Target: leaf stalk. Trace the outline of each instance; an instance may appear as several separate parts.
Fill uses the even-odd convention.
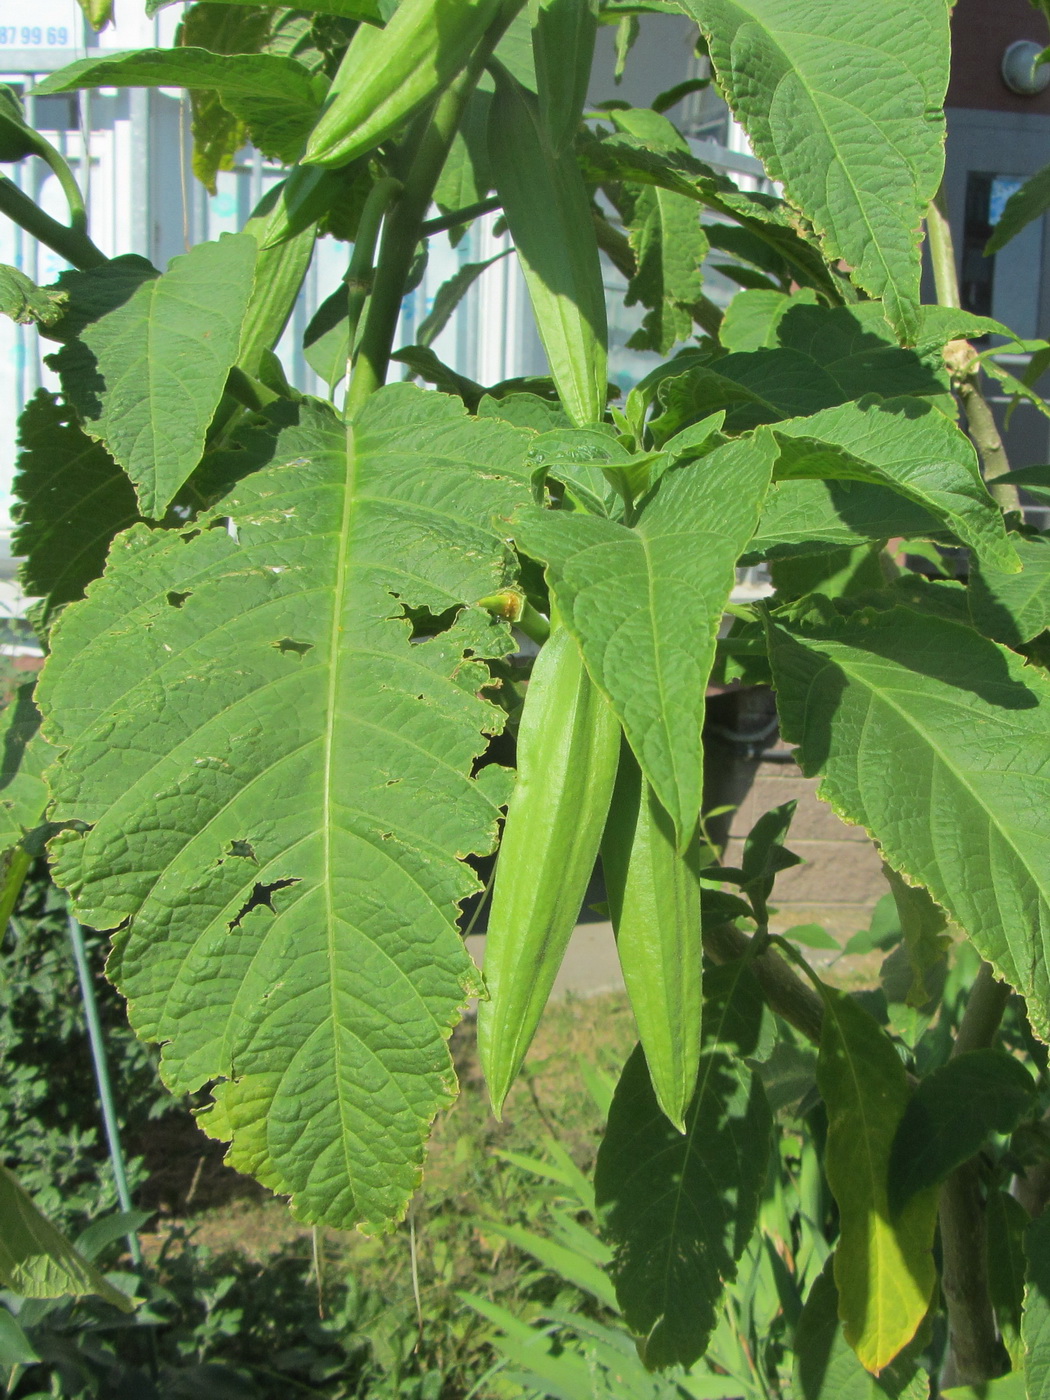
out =
[[[33,237],[80,270],[86,271],[106,264],[109,260],[90,238],[84,229],[64,225],[47,214],[6,176],[0,176],[0,213],[5,214]]]
[[[359,351],[351,377],[344,413],[347,420],[352,420],[372,393],[385,382],[406,284],[436,184],[460,124],[470,96],[495,47],[521,5],[521,0],[507,0],[464,70],[437,101],[404,180],[403,188],[385,220],[379,257]],[[411,143],[417,127],[408,136]]]
[[[495,212],[502,207],[498,197],[492,196],[444,215],[427,220],[422,224],[422,232],[424,236],[441,233],[470,222],[488,213]]]
[[[980,388],[980,359],[969,341],[951,341],[945,351],[945,359],[960,399],[970,435],[981,461],[984,476],[990,483],[989,492],[1003,511],[1016,511],[1021,508],[1017,488],[1008,483],[997,484],[994,480],[1010,471],[1010,464],[991,409]],[[954,247],[942,189],[928,207],[926,225],[938,305],[959,310],[961,302]]]

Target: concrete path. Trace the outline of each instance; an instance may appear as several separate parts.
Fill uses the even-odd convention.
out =
[[[570,995],[584,997],[625,990],[619,965],[612,926],[607,922],[579,924],[575,929],[552,992],[554,998]],[[468,951],[479,965],[483,965],[485,935],[471,935],[465,940]]]

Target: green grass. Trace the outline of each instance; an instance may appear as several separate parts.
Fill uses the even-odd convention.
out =
[[[461,1400],[491,1366],[491,1326],[458,1298],[467,1289],[518,1313],[554,1300],[560,1285],[486,1225],[490,1220],[527,1225],[542,1232],[547,1195],[503,1153],[545,1157],[549,1141],[558,1141],[589,1174],[605,1119],[602,1104],[636,1038],[626,994],[553,1002],[499,1124],[491,1113],[477,1059],[473,1020],[457,1029],[451,1046],[462,1087],[454,1106],[435,1124],[424,1179],[405,1221],[394,1232],[371,1239],[357,1232],[326,1231],[315,1243],[314,1231],[295,1222],[286,1206],[217,1165],[203,1138],[182,1136],[182,1153],[202,1149],[204,1166],[196,1181],[196,1196],[222,1201],[203,1210],[169,1212],[148,1225],[143,1244],[159,1285],[179,1300],[175,1329],[201,1357],[255,1367],[265,1347],[281,1355],[294,1377],[319,1369],[332,1372],[317,1394],[374,1396],[427,1397]],[[249,1319],[245,1300],[258,1290],[270,1295],[269,1338]],[[347,1359],[357,1350],[369,1354],[361,1389],[347,1389],[357,1368]],[[492,1378],[483,1396],[518,1396],[522,1391]],[[294,1306],[281,1306],[282,1280],[298,1280]],[[217,1288],[228,1289],[212,1309],[202,1309],[202,1299]]]

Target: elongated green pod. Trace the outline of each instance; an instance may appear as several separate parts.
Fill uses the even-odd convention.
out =
[[[544,138],[537,101],[504,71],[499,71],[490,115],[489,146],[493,177],[526,278],[539,333],[553,378],[566,412],[578,427],[601,421],[604,412],[607,386],[607,327],[604,288],[590,201],[577,163],[571,151],[555,157]]]
[[[363,23],[355,33],[329,91],[327,103],[311,135],[303,163],[339,167],[376,146],[445,89],[469,61],[470,55],[503,6],[503,0],[403,0],[382,30]]]
[[[682,855],[676,851],[674,823],[649,786],[625,743],[601,852],[611,916],[616,934],[620,962],[657,1100],[670,1122],[683,1132],[685,1113],[694,1094],[700,1058],[702,1013],[702,969],[700,848],[696,838]]]
[[[518,738],[518,778],[509,807],[498,862],[482,970],[490,999],[479,1004],[478,1037],[481,1061],[497,1116],[520,1068],[553,985],[594,868],[614,786],[620,743],[620,727],[607,701],[590,680],[575,641],[564,628],[556,626],[536,661],[524,704]]]
[[[558,156],[571,149],[579,126],[590,79],[598,22],[598,0],[535,0],[532,37],[538,87],[539,109],[545,135],[553,155]]]

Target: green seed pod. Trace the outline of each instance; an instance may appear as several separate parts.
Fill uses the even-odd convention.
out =
[[[589,679],[576,643],[566,629],[555,626],[535,665],[526,696],[518,738],[518,778],[508,811],[499,857],[485,950],[484,975],[490,998],[479,1005],[478,1038],[481,1061],[497,1116],[520,1068],[549,995],[582,904],[597,856],[615,779],[621,730],[608,702]]]
[[[555,157],[544,138],[536,99],[500,69],[490,116],[489,147],[493,177],[526,278],[539,333],[554,381],[567,413],[578,427],[600,422],[604,413],[607,385],[607,328],[604,287],[590,200],[572,151]]]
[[[553,154],[559,156],[571,149],[578,129],[590,79],[598,21],[598,0],[539,0],[534,17],[532,39],[538,87],[539,109],[547,140]]]
[[[472,52],[501,9],[503,0],[403,0],[383,29],[362,24],[355,33],[332,84],[325,107],[311,135],[303,163],[338,167],[371,150],[444,90],[467,64]]]
[[[695,838],[683,856],[676,851],[674,823],[642,776],[637,763],[625,744],[601,852],[611,915],[616,935],[620,962],[657,1100],[663,1112],[679,1131],[684,1131],[684,1116],[695,1091],[701,1048],[702,970],[700,848]]]

